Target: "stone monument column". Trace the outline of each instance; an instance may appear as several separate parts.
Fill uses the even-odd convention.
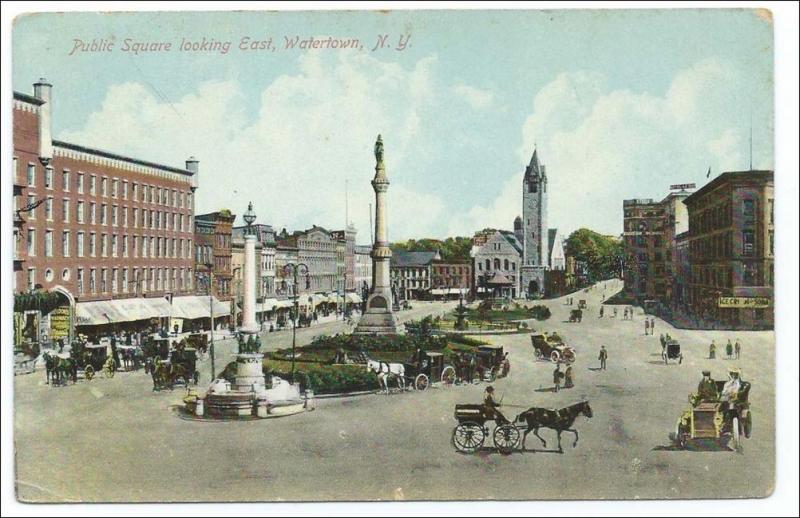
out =
[[[244,257],[243,280],[244,284],[243,291],[243,309],[241,331],[247,333],[256,333],[259,329],[255,316],[256,304],[256,276],[255,247],[256,236],[251,234],[244,235]]]
[[[397,319],[392,310],[392,295],[390,279],[390,262],[392,254],[388,243],[387,206],[387,191],[390,183],[386,174],[384,160],[384,151],[382,139],[379,134],[375,144],[376,172],[371,183],[375,192],[376,201],[375,214],[375,238],[371,255],[373,263],[373,285],[366,304],[367,308],[353,333],[358,334],[395,334],[399,331]]]

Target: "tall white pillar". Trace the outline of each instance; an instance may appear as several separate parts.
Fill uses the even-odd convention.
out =
[[[256,333],[259,329],[255,316],[256,314],[256,265],[255,260],[256,236],[251,234],[244,235],[244,260],[243,279],[244,283],[243,292],[242,324],[241,331],[247,333]]]

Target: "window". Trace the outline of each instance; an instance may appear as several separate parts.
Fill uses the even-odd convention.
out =
[[[113,179],[112,182],[112,195],[113,199],[118,197],[118,193],[119,183],[118,179]]]
[[[35,187],[35,165],[30,163],[28,164],[27,173],[27,182],[28,186],[33,187]]]
[[[127,258],[128,254],[128,237],[129,236],[125,235],[122,238],[122,256]]]
[[[95,194],[96,196],[96,177],[95,175],[91,175],[89,179],[89,194],[94,196]]]
[[[78,223],[84,223],[84,202],[82,201],[78,201],[77,204],[77,219]]]
[[[743,219],[745,223],[750,223],[754,222],[755,218],[755,200],[745,199],[743,202]]]
[[[102,234],[101,237],[101,256],[103,257],[107,257],[108,251],[108,235],[106,234]]]
[[[121,274],[122,274],[121,281],[121,291],[124,293],[128,292],[127,291],[128,281],[128,268],[123,268]]]
[[[106,204],[101,204],[100,219],[100,224],[103,225],[107,225],[107,217],[108,213],[107,206]]]
[[[70,231],[62,231],[62,257],[70,257]]]
[[[69,223],[69,199],[63,199],[62,202],[62,218],[63,222],[68,223]]]
[[[89,213],[90,224],[96,224],[96,204],[92,201],[89,206],[89,210],[90,214]]]
[[[137,252],[138,248],[137,244],[138,240],[138,237],[134,235],[134,236],[131,237],[132,253],[132,257],[136,258],[137,256]]]
[[[78,173],[77,178],[77,182],[76,187],[77,191],[80,195],[84,193],[84,174],[80,173]]]
[[[27,206],[31,206],[36,203],[36,199],[34,195],[29,195],[27,201]],[[33,220],[35,219],[36,210],[35,209],[28,211],[29,217],[28,219]]]
[[[769,255],[773,256],[774,254],[774,230],[769,230],[768,234],[769,244]]]
[[[141,255],[144,259],[148,257],[148,240],[147,236],[142,236],[141,238],[142,242],[141,247]]]
[[[112,235],[111,238],[111,253],[112,257],[117,257],[117,235]]]
[[[70,171],[68,170],[63,170],[62,175],[62,190],[66,192],[69,192],[70,188]]]
[[[34,229],[29,229],[27,236],[28,237],[27,244],[27,256],[36,256],[35,250],[36,232]]]
[[[28,268],[27,283],[28,290],[31,291],[35,289],[35,268]]]
[[[53,257],[53,231],[47,230],[45,233],[45,257]]]
[[[84,232],[78,232],[76,236],[76,253],[77,257],[84,257]]]
[[[118,268],[113,268],[112,271],[111,281],[111,285],[112,293],[116,293],[117,291]]]
[[[89,290],[92,294],[96,292],[96,270],[97,269],[94,268],[90,269],[89,286]]]
[[[127,228],[128,224],[128,207],[124,207],[122,213],[122,226],[126,228]]]
[[[45,188],[51,190],[53,189],[53,168],[51,167],[46,167],[45,170]]]
[[[54,198],[50,197],[46,199],[45,204],[45,214],[47,221],[53,221],[53,199]]]
[[[138,196],[139,192],[138,185],[137,183],[133,183],[132,186],[132,198],[134,201],[138,201]]]
[[[101,194],[104,198],[108,196],[108,179],[107,177],[103,177],[102,179],[101,177]]]
[[[90,257],[95,257],[96,255],[96,233],[92,232],[89,237],[89,253]]]
[[[111,222],[112,226],[117,226],[118,216],[118,206],[114,205],[113,207],[112,205]]]
[[[127,180],[123,180],[122,194],[122,198],[126,200],[127,200],[128,196],[128,188],[129,184]]]
[[[101,269],[101,279],[100,292],[103,293],[107,292],[107,290],[108,272],[106,268]]]
[[[755,252],[755,234],[753,230],[748,230],[742,232],[743,240],[743,249],[742,254],[745,256],[753,256]]]
[[[84,293],[84,269],[82,268],[78,268],[77,271],[77,287],[78,293],[79,295]]]

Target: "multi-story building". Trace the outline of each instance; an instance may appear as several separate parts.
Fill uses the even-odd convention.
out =
[[[486,229],[477,233],[473,239],[473,246],[470,252],[473,263],[473,291],[480,297],[497,296],[510,297],[514,298],[520,296],[520,268],[523,257],[522,245],[514,232],[490,229]]]
[[[354,248],[354,284],[357,294],[362,295],[365,291],[365,285],[368,291],[372,285],[372,260],[371,255],[372,247],[369,245],[356,245]]]
[[[309,229],[288,234],[284,231],[278,236],[277,245],[277,251],[284,249],[297,249],[297,261],[306,264],[309,270],[308,282],[301,283],[300,293],[329,293],[336,290],[338,274],[337,267],[337,243],[329,231],[321,227],[314,225]],[[277,273],[281,280],[285,279],[282,270],[278,268]]]
[[[14,91],[13,117],[14,251],[15,293],[37,289],[61,293],[72,310],[80,303],[138,296],[154,296],[190,294],[194,292],[194,193],[198,186],[198,161],[192,157],[185,161],[185,167],[173,167],[67,142],[52,139],[52,85],[43,79],[34,85],[34,96]],[[113,323],[115,312],[97,307],[98,320],[84,316],[77,324]]]
[[[195,270],[199,281],[205,285],[206,291],[213,275],[213,284],[211,292],[216,298],[222,301],[230,301],[232,294],[232,226],[236,216],[226,209],[220,211],[196,216],[194,234],[195,256]]]
[[[454,298],[465,297],[471,292],[472,282],[472,268],[470,263],[465,261],[455,261],[433,260],[431,263],[431,288],[430,293],[433,298]]]
[[[774,322],[774,172],[767,170],[724,172],[684,200],[687,207],[689,220],[688,239],[691,273],[689,284],[689,305],[692,316],[707,325],[737,329],[758,329],[773,328]]]
[[[665,198],[657,202],[650,199],[632,199],[623,201],[624,225],[623,244],[626,261],[625,275],[625,290],[627,295],[642,303],[646,300],[663,305],[666,309],[674,302],[672,296],[677,274],[677,235],[688,230],[688,215],[684,201],[691,193],[684,188],[693,188],[693,184],[674,186],[677,190],[668,194]]]
[[[275,253],[276,255],[276,233],[271,225],[261,224],[253,224],[250,231],[256,236],[256,253],[258,258],[260,273],[256,278],[261,280],[256,288],[257,298],[272,298],[276,297],[276,284],[275,280],[276,272]],[[233,236],[243,248],[245,227],[247,226],[238,226],[232,228]],[[262,303],[259,299],[258,304]]]
[[[349,224],[345,230],[331,231],[332,238],[339,244],[338,249],[338,261],[337,270],[340,276],[337,289],[352,292],[356,291],[355,256],[356,241],[357,231],[353,225]]]
[[[390,269],[392,286],[398,300],[425,299],[430,295],[431,281],[431,265],[433,261],[441,259],[438,252],[408,251],[396,250],[392,252]]]

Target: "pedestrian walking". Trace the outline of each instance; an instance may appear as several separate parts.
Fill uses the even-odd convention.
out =
[[[734,345],[735,351],[735,358],[738,360],[740,358],[741,346],[739,339],[737,338]]]
[[[716,345],[715,340],[712,339],[712,341],[709,347],[709,359],[715,359],[716,357]]]
[[[573,388],[574,386],[574,379],[573,370],[571,366],[567,366],[567,368],[564,374],[565,376],[565,381],[564,388]]]
[[[732,359],[733,355],[733,346],[730,339],[727,340],[726,349],[726,354],[728,359]]]
[[[655,323],[655,319],[651,317],[650,322],[650,334],[653,335],[654,333]]]
[[[629,309],[630,319],[633,320],[633,308],[632,305]]]
[[[608,356],[607,350],[606,349],[604,345],[602,345],[600,350],[598,359],[600,360],[600,366],[601,370],[606,370],[606,363]]]
[[[604,308],[601,304],[599,315],[599,318],[603,318],[604,312]]]
[[[662,349],[662,356],[666,348],[666,341],[667,341],[663,333],[660,336],[660,341]]]
[[[649,320],[646,317],[645,322],[645,335],[647,335],[649,334],[650,326]]]
[[[554,392],[559,392],[560,388],[561,380],[564,376],[564,373],[560,369],[560,362],[556,364],[556,368],[553,373]]]
[[[623,320],[627,320],[628,316],[628,311],[627,307],[625,307],[623,313]]]
[[[615,306],[613,309],[613,317],[616,318],[617,316],[617,309]]]

